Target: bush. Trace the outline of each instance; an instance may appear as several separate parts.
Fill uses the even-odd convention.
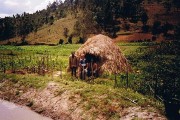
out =
[[[73,35],[70,35],[68,39],[68,43],[72,44],[72,41]]]
[[[152,34],[155,35],[162,33],[161,32],[161,22],[159,21],[155,21],[153,24],[152,30]]]
[[[81,37],[79,37],[79,39],[78,43],[82,44],[86,41]]]
[[[59,44],[63,44],[64,40],[62,39],[60,39],[59,42]]]
[[[143,25],[145,26],[141,26],[143,27],[141,28],[143,32],[144,33],[148,33],[149,32],[149,28],[151,28],[147,25]]]

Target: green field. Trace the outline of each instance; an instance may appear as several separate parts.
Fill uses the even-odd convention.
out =
[[[68,64],[68,58],[72,51],[78,50],[77,49],[81,46],[79,45],[60,45],[58,46],[0,46],[0,54],[1,58],[0,61],[1,71],[3,68],[3,66],[5,66],[7,70],[11,68],[11,64],[13,63],[14,68],[18,70],[18,69],[22,69],[26,67],[29,67],[38,66],[39,62],[42,63],[44,58],[45,65],[46,63],[46,66],[48,61],[48,65],[51,69],[53,66],[55,70],[59,68],[60,64],[62,67],[64,71],[67,68]]]
[[[67,44],[69,45],[48,46],[0,46],[1,59],[0,60],[1,72],[3,72],[3,67],[6,67],[6,71],[13,71],[13,70],[17,71],[22,70],[20,71],[25,71],[28,69],[24,69],[28,67],[30,69],[35,67],[37,70],[39,65],[44,64],[45,68],[49,71],[46,75],[51,75],[51,71],[58,71],[62,70],[65,74],[65,76],[70,76],[67,72],[68,62],[69,55],[70,55],[72,51],[75,51],[82,45],[78,44]],[[154,43],[118,43],[123,53],[129,60],[130,64],[131,64],[134,71],[134,73],[129,73],[128,76],[128,86],[136,91],[143,89],[139,86],[141,86],[142,79],[144,79],[144,75],[141,74],[143,73],[135,73],[138,71],[142,71],[141,69],[149,64],[146,61],[138,60],[137,55],[141,55],[143,52],[139,49],[145,49],[145,50]],[[127,87],[127,77],[126,73],[122,73],[117,76],[117,83],[118,84],[114,85],[114,75],[110,75],[106,73],[105,72],[102,76],[94,81],[95,83],[104,85],[112,87],[116,86],[117,87]],[[43,61],[45,58],[44,63]],[[34,72],[29,72],[32,73]]]
[[[63,89],[58,90],[58,95],[66,91],[71,91],[72,96],[71,97],[73,100],[73,96],[77,94],[80,95],[84,110],[92,112],[89,113],[95,116],[101,114],[105,114],[109,118],[118,118],[120,117],[117,113],[118,106],[124,107],[137,106],[141,106],[146,108],[147,105],[153,106],[163,112],[164,110],[162,99],[162,83],[165,83],[166,81],[162,82],[160,76],[164,71],[156,71],[162,68],[162,64],[170,67],[166,70],[172,69],[169,65],[174,65],[172,70],[177,67],[177,62],[173,63],[172,61],[177,60],[176,55],[170,54],[161,54],[159,51],[157,52],[151,50],[152,47],[159,45],[160,44],[152,42],[148,43],[144,42],[145,43],[118,43],[118,45],[121,49],[123,53],[129,61],[134,71],[133,73],[129,73],[127,78],[127,73],[122,73],[117,75],[117,83],[115,84],[114,80],[115,76],[108,74],[104,74],[98,78],[93,81],[82,81],[78,79],[71,78],[69,73],[67,73],[68,61],[69,56],[71,53],[71,51],[75,51],[82,45],[78,44],[72,44],[53,46],[0,46],[0,63],[1,67],[0,80],[2,81],[5,79],[9,80],[11,86],[13,87],[17,85],[26,86],[26,88],[32,87],[36,89],[41,89],[45,87],[49,81],[53,81],[57,82]],[[62,78],[57,77],[53,77],[51,73],[48,73],[42,76],[37,74],[32,73],[23,75],[19,74],[12,74],[8,72],[12,70],[12,63],[16,71],[21,70],[25,70],[23,67],[31,66],[29,67],[38,66],[39,62],[41,64],[44,57],[44,62],[45,66],[49,68],[50,71],[57,71],[62,70],[64,73]],[[6,66],[7,73],[3,73],[3,66]],[[106,93],[106,97],[103,100],[97,97],[105,95]],[[152,97],[158,95],[160,102]],[[134,104],[127,99],[135,100],[137,104]],[[113,101],[117,101],[117,106],[112,105]],[[155,74],[160,75],[154,79]],[[161,58],[162,63],[157,62]],[[179,92],[175,92],[171,95],[175,95]],[[157,88],[159,92],[154,92]],[[111,111],[111,107],[113,107],[113,111]],[[62,69],[59,69],[61,65]],[[128,85],[126,84],[128,79]],[[85,102],[89,104],[83,104]],[[143,95],[138,93],[143,93]],[[98,109],[92,110],[94,108]],[[180,89],[176,89],[177,91]]]

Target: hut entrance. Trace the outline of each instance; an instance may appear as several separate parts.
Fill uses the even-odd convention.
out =
[[[101,60],[100,57],[101,56],[97,56],[92,54],[87,53],[85,56],[86,60],[87,60],[88,66],[87,76],[89,77],[93,76],[94,77],[98,77],[99,75],[99,69],[101,61],[99,60]]]
[[[99,63],[100,63],[100,57],[98,56],[96,56],[92,54],[87,53],[85,56],[86,59],[88,63],[94,62]]]

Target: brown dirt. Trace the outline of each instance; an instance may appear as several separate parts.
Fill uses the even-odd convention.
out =
[[[55,120],[70,120],[72,119],[77,120],[82,117],[80,115],[80,114],[82,111],[81,107],[77,105],[80,102],[79,99],[73,99],[73,101],[70,100],[71,93],[68,91],[62,92],[64,93],[59,93],[58,90],[62,88],[57,84],[53,82],[50,82],[44,90],[40,91],[33,90],[33,89],[29,91],[21,96],[22,99],[27,99],[27,95],[28,97],[28,99],[33,98],[33,104],[34,102],[33,109],[38,112],[39,111],[39,107],[42,111],[42,114],[44,114],[47,116],[49,116]],[[79,97],[77,96],[76,96],[77,98]]]
[[[142,40],[152,40],[152,34],[148,33],[132,33],[134,34],[126,35],[119,35],[118,37],[114,39],[114,42],[123,42],[121,41],[125,42],[128,42]]]
[[[122,42],[141,42],[152,41],[152,39],[153,35],[150,33],[132,33],[134,34],[126,35],[117,35],[119,36],[113,39],[113,40],[115,43]],[[165,39],[161,33],[159,36],[156,36],[156,41],[159,42],[164,40]]]
[[[152,111],[154,112],[149,112],[141,107],[131,107],[127,108],[127,109],[123,111],[123,118],[122,116],[121,120],[131,120],[137,118],[139,118],[145,120],[153,120],[151,119],[156,120],[166,120],[166,118],[164,118],[157,113],[158,112]]]

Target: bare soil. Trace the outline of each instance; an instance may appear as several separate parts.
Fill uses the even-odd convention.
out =
[[[132,33],[134,34],[126,35],[119,35],[116,39],[115,37],[114,42],[130,42],[137,41],[142,40],[140,41],[148,40],[152,40],[152,37],[153,35],[149,33]]]

